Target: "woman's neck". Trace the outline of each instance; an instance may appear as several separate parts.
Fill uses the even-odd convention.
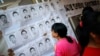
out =
[[[100,44],[99,44],[94,41],[90,40],[88,46],[88,47],[99,48],[100,48]]]
[[[62,38],[60,37],[56,38],[59,40]]]

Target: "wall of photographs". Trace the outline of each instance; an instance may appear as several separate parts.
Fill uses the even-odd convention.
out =
[[[84,7],[87,6],[91,6],[96,9],[98,9],[99,4],[100,6],[99,0],[80,0],[82,1],[78,0],[40,0],[36,0],[36,4],[32,4],[28,5],[19,6],[5,10],[0,10],[0,31],[1,29],[3,33],[3,37],[5,38],[8,48],[7,46],[8,49],[11,48],[14,50],[15,54],[15,56],[23,56],[21,55],[26,56],[54,56],[54,46],[56,42],[56,41],[51,35],[51,28],[52,24],[56,23],[57,22],[61,22],[65,24],[67,26],[68,30],[68,35],[69,35],[75,38],[76,40],[76,34],[75,36],[74,32],[79,21],[81,16],[81,12]]]

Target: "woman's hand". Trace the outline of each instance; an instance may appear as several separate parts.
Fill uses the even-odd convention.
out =
[[[15,56],[14,51],[12,49],[8,49],[8,56]]]

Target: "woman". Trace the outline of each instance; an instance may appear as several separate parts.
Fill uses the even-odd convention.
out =
[[[80,43],[83,48],[83,52],[82,56],[100,56],[100,12],[92,12],[83,17],[86,17],[87,19],[81,22],[83,22],[82,26],[83,25],[81,28],[80,32],[81,34],[79,38],[80,41],[81,39],[81,42]]]
[[[71,38],[70,36],[66,36],[67,32],[67,30],[66,26],[62,23],[56,23],[52,25],[52,30],[51,28],[52,32],[52,36],[58,40],[57,44],[56,45],[55,52],[55,56],[80,56],[80,47],[78,43],[77,43],[75,39]]]
[[[78,41],[80,44],[82,48],[81,55],[83,53],[84,49],[87,44],[89,39],[87,35],[88,35],[88,30],[86,30],[86,29],[88,25],[88,21],[91,19],[88,19],[88,16],[93,12],[95,11],[90,7],[85,7],[82,12],[82,15],[81,20],[79,24],[76,29],[76,33]],[[83,41],[83,39],[84,39],[84,40]]]

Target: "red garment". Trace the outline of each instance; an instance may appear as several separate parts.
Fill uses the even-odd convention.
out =
[[[86,47],[84,51],[83,56],[100,56],[100,48],[98,48]]]
[[[77,43],[75,39],[71,38],[73,39],[73,43],[69,43],[67,39],[65,38],[60,39],[58,42],[57,41],[55,52],[55,56],[80,56],[80,47],[78,43]]]

